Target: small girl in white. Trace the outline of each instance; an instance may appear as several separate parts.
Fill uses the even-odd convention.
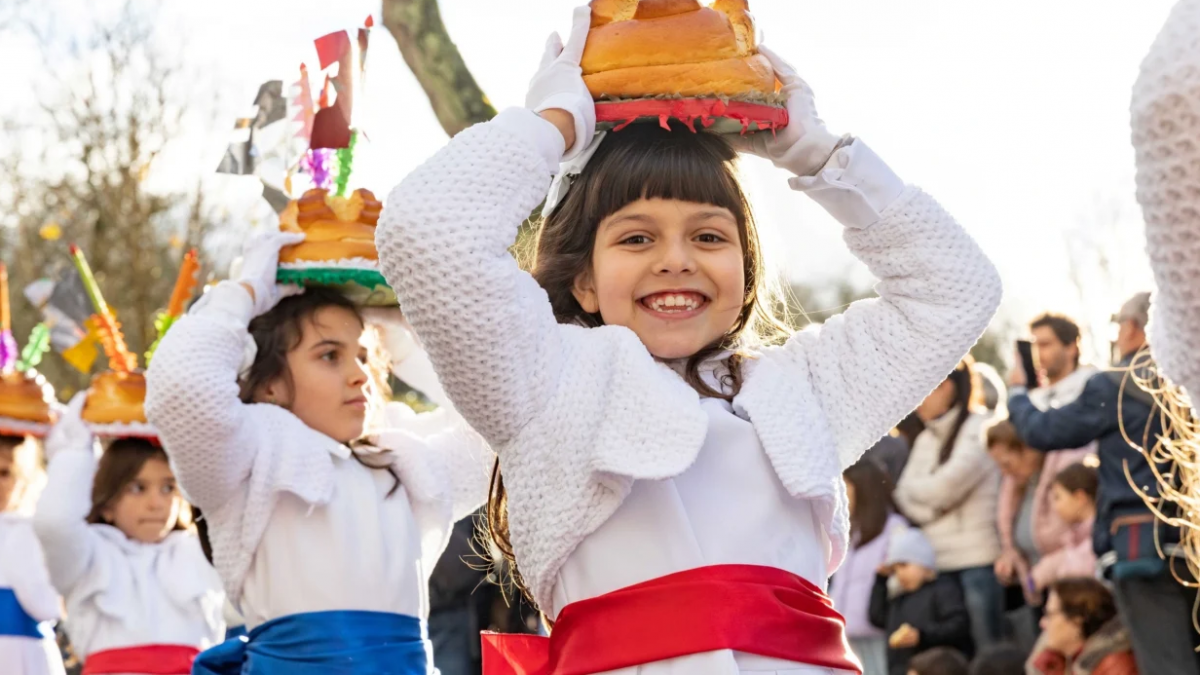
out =
[[[428,578],[456,520],[474,511],[486,498],[489,452],[482,440],[448,410],[418,416],[401,403],[382,405],[387,367],[376,367],[377,340],[358,307],[336,291],[314,287],[299,295],[275,285],[279,249],[304,237],[274,232],[259,238],[247,250],[241,281],[224,281],[209,291],[161,342],[148,373],[147,417],[158,427],[184,490],[205,513],[215,563],[232,602],[245,619],[248,639],[231,641],[200,656],[196,673],[296,674],[342,672],[424,674],[432,670],[426,627]],[[394,357],[403,358],[401,341],[399,329],[387,340]],[[430,392],[432,385],[411,383]]]
[[[206,560],[164,451],[149,440],[134,438],[114,439],[99,457],[96,440],[80,416],[87,392],[77,394],[46,440],[49,479],[34,516],[34,528],[44,550],[51,580],[66,600],[66,628],[86,675],[125,673],[165,675],[190,673],[194,656],[223,639],[225,627],[221,612],[224,596],[218,576]]]
[[[812,92],[791,67],[766,50],[788,97],[789,125],[778,132],[731,138],[637,123],[604,138],[560,203],[547,206],[531,276],[508,253],[520,226],[544,198],[561,159],[577,159],[592,142],[596,111],[578,68],[590,21],[590,8],[580,7],[566,48],[554,35],[523,107],[461,132],[392,191],[376,232],[381,264],[457,408],[500,454],[488,519],[498,543],[515,552],[521,578],[544,613],[555,621],[549,644],[520,661],[528,671],[721,674],[755,671],[801,674],[858,670],[823,588],[847,549],[847,507],[841,473],[943,380],[985,329],[1000,300],[997,272],[968,234],[928,195],[903,183],[863,142],[830,134],[815,114]],[[880,279],[878,299],[861,301],[819,327],[790,336],[768,329],[771,307],[764,294],[759,242],[734,170],[735,148],[768,157],[844,225],[847,245]]]
[[[61,655],[54,638],[53,623],[61,616],[61,600],[48,575],[41,546],[35,535],[30,517],[45,479],[39,460],[40,444],[34,437],[0,435],[0,660],[5,672],[14,675],[58,675],[64,672]]]

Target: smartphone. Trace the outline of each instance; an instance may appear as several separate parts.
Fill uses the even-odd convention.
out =
[[[1027,388],[1032,389],[1039,387],[1038,371],[1034,360],[1033,343],[1028,340],[1017,340],[1017,348],[1021,362],[1018,367],[1023,368],[1025,375],[1027,384]]]

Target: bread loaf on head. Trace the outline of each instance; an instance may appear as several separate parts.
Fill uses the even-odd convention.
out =
[[[747,0],[717,0],[708,8],[697,0],[592,0],[592,24],[580,64],[587,85],[594,98],[639,98],[666,95],[694,97],[714,96],[733,97],[774,93],[776,85],[773,70],[766,59],[758,56],[753,19],[749,13]]]
[[[651,66],[614,70],[585,76],[584,81],[594,98],[641,98],[664,94],[664,83],[669,83],[667,93],[684,97],[702,97],[717,96],[734,98],[754,93],[770,93],[774,91],[775,78],[773,69],[764,55],[700,63]]]
[[[637,5],[633,18],[639,20],[656,19],[700,10],[702,6],[698,0],[641,0]]]
[[[375,228],[383,206],[369,190],[360,188],[347,197],[334,197],[325,189],[310,189],[300,198],[289,203],[280,216],[280,230],[291,232],[303,232],[306,236],[305,241],[281,249],[279,261],[283,263],[356,259],[377,260],[374,240]]]

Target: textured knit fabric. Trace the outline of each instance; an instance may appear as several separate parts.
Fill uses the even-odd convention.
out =
[[[897,506],[913,523],[921,527],[935,549],[938,569],[942,571],[952,571],[992,564],[999,557],[1000,545],[996,522],[999,470],[985,449],[983,431],[987,416],[973,412],[963,424],[947,462],[939,464],[938,457],[946,437],[950,434],[960,409],[956,408],[929,422],[917,438],[894,495]]]
[[[252,305],[249,294],[235,282],[224,282],[213,289],[175,325],[159,347],[147,375],[146,415],[158,429],[183,491],[209,518],[214,562],[232,602],[239,604],[248,570],[282,496],[287,493],[289,514],[301,502],[311,509],[324,509],[334,501],[363,495],[338,493],[371,471],[350,457],[350,449],[314,430],[282,407],[268,404],[243,404],[238,397],[238,369],[244,352]],[[408,498],[421,542],[411,561],[431,570],[446,543],[452,523],[476,509],[486,497],[488,471],[487,446],[456,417],[409,415],[399,403],[388,408],[388,426],[372,438],[376,446],[388,450],[368,462],[392,467],[399,476],[405,493],[391,498]],[[340,577],[366,587],[389,582],[366,577],[354,564]],[[380,513],[345,527],[363,527],[388,521]],[[323,542],[303,541],[302,546],[317,555]],[[370,510],[393,508],[372,497]],[[360,535],[375,538],[391,534],[377,529]],[[367,475],[364,490],[373,491],[373,479]],[[376,609],[342,605],[335,609]],[[257,607],[259,613],[273,613],[269,607]],[[289,590],[303,595],[303,587]]]
[[[426,347],[450,396],[464,416],[500,454],[507,489],[511,536],[520,568],[542,609],[551,607],[556,573],[576,545],[615,513],[636,480],[678,476],[693,463],[706,435],[707,419],[696,392],[666,365],[656,362],[633,332],[617,325],[592,329],[556,323],[546,294],[508,253],[522,222],[542,200],[556,165],[536,134],[558,133],[527,110],[511,109],[493,121],[467,129],[405,179],[390,196],[376,232],[381,266]],[[747,364],[744,386],[733,407],[750,420],[777,474],[790,495],[810,499],[831,540],[828,571],[836,570],[846,546],[848,522],[841,472],[924,398],[980,336],[1000,301],[1000,283],[994,268],[967,233],[930,196],[910,187],[869,219],[870,202],[852,184],[858,163],[895,177],[859,142],[840,151],[826,171],[804,184],[828,197],[838,194],[858,207],[841,209],[853,223],[844,234],[849,247],[880,279],[880,298],[859,303],[823,326],[794,335],[785,346],[767,349]]]
[[[28,516],[8,512],[0,514],[0,589],[11,589],[20,608],[36,622],[57,621],[61,616],[60,597],[50,580],[41,545],[35,535],[31,521]],[[4,673],[12,675],[62,675],[64,669],[61,656],[54,639],[4,635],[0,639],[0,662]]]
[[[1181,0],[1173,10],[1142,64],[1140,75],[1134,87],[1131,107],[1132,137],[1137,162],[1137,196],[1143,210],[1148,252],[1158,289],[1152,302],[1149,340],[1157,363],[1170,380],[1188,391],[1195,409],[1200,409],[1200,314],[1200,39],[1200,0]]]
[[[103,524],[87,524],[85,517],[91,505],[91,489],[97,461],[90,448],[58,449],[49,461],[47,485],[39,500],[33,526],[44,550],[51,581],[66,600],[66,627],[76,654],[85,660],[93,652],[152,644],[186,645],[202,650],[223,641],[226,627],[222,610],[225,597],[218,577],[205,558],[195,532],[174,531],[158,544],[142,543],[128,538],[117,528]]]

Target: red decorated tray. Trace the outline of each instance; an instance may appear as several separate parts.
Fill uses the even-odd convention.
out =
[[[726,101],[719,99],[685,98],[681,99],[642,99],[627,101],[597,101],[595,105],[598,128],[619,131],[632,123],[640,121],[656,121],[667,129],[669,119],[681,120],[692,132],[703,130],[715,133],[736,133],[743,134],[755,131],[776,130],[788,124],[788,111],[781,106],[750,102]]]

